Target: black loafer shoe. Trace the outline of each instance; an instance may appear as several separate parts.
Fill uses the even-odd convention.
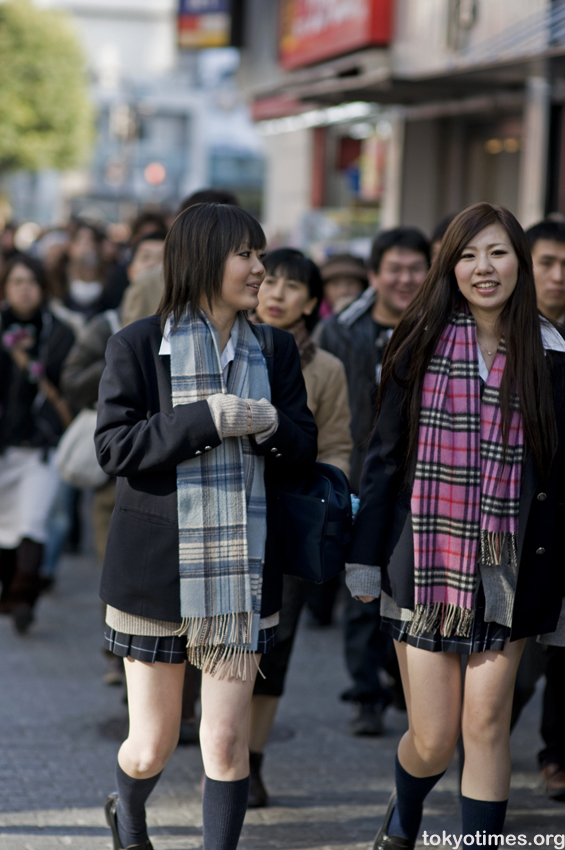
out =
[[[104,809],[107,823],[112,832],[113,844],[113,850],[154,850],[151,842],[148,838],[143,844],[129,845],[125,849],[120,841],[117,825],[117,819],[116,812],[118,800],[118,795],[115,793],[109,795],[106,801]]]
[[[388,831],[396,803],[396,790],[394,790],[389,800],[387,811],[382,825],[378,832],[373,844],[372,850],[412,850],[415,846],[415,842],[398,836],[389,836]]]

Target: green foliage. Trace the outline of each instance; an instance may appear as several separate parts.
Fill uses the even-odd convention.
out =
[[[76,35],[66,17],[59,13],[36,8],[27,0],[8,0],[0,3],[0,172],[18,169],[35,170],[46,168],[65,169],[78,165],[84,160],[93,136],[93,113],[89,99],[84,57]]]

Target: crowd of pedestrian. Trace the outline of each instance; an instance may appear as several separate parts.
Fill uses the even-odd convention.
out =
[[[99,411],[95,444],[104,476],[90,497],[96,552],[101,565],[107,684],[127,684],[130,732],[118,755],[116,785],[105,809],[115,848],[149,849],[144,805],[177,743],[201,743],[205,772],[203,802],[205,850],[236,848],[246,808],[269,805],[261,763],[285,683],[301,612],[307,607],[313,628],[332,623],[337,597],[350,685],[340,698],[352,704],[351,735],[381,736],[389,704],[407,712],[409,727],[396,756],[396,787],[374,847],[410,850],[418,836],[425,798],[446,769],[461,734],[465,752],[462,785],[463,832],[501,833],[509,787],[508,733],[543,675],[545,679],[539,767],[549,797],[565,803],[565,636],[558,514],[565,504],[563,477],[565,374],[565,222],[552,217],[523,232],[512,214],[484,203],[439,222],[430,240],[417,228],[399,227],[376,234],[368,259],[332,253],[320,267],[293,246],[269,251],[261,228],[227,191],[203,190],[186,199],[173,217],[150,211],[119,227],[78,219],[46,231],[25,251],[17,250],[11,225],[0,237],[0,609],[22,636],[33,626],[39,597],[56,581],[57,562],[82,520],[82,490],[64,475],[56,448],[83,411]],[[282,542],[274,521],[273,493],[315,460],[341,469],[360,502],[345,579],[314,585],[283,573]],[[273,352],[267,351],[262,325],[273,327]]]

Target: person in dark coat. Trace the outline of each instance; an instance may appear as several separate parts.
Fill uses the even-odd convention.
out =
[[[565,503],[565,343],[558,331],[538,313],[530,250],[524,232],[510,211],[481,202],[460,213],[451,223],[427,279],[392,336],[383,365],[379,414],[365,461],[357,517],[346,580],[351,593],[366,602],[380,596],[383,627],[394,637],[408,710],[409,728],[400,743],[396,760],[396,788],[373,848],[412,848],[418,836],[425,797],[444,774],[462,732],[465,752],[462,786],[462,836],[497,835],[503,830],[510,780],[509,729],[516,672],[527,636],[550,633],[552,643],[565,639],[562,511]],[[460,654],[468,655],[464,692],[461,686]]]
[[[363,462],[374,423],[382,360],[386,347],[394,329],[425,279],[430,264],[430,245],[424,234],[415,228],[399,227],[378,233],[373,242],[369,262],[369,287],[360,298],[338,315],[321,324],[319,346],[342,360],[346,371],[351,412],[351,428],[354,445],[352,453],[350,482],[353,492],[358,493]],[[384,731],[383,714],[393,698],[397,707],[402,707],[402,693],[398,667],[390,637],[381,631],[378,603],[363,605],[351,597],[345,602],[344,621],[345,660],[353,684],[342,693],[341,698],[354,704],[354,714],[349,728],[353,735],[382,735]],[[382,680],[385,670],[393,682],[393,689],[384,686]]]
[[[103,569],[100,595],[107,604],[106,637],[110,649],[125,658],[130,728],[117,760],[117,793],[107,798],[106,811],[115,847],[151,848],[145,825],[144,804],[178,741],[185,659],[202,670],[202,716],[200,736],[206,777],[203,801],[204,844],[208,850],[236,848],[246,808],[249,782],[248,713],[259,656],[274,644],[282,594],[282,557],[273,485],[300,473],[316,459],[316,426],[308,407],[298,351],[292,335],[273,329],[274,349],[271,380],[258,340],[244,312],[258,306],[257,292],[265,274],[262,259],[266,239],[258,223],[245,211],[230,205],[198,204],[178,215],[165,243],[165,290],[158,315],[133,323],[110,338],[100,388],[95,446],[102,469],[119,479]]]
[[[50,312],[45,303],[46,283],[43,268],[38,261],[24,255],[15,255],[7,265],[0,281],[0,448],[0,581],[2,585],[0,612],[12,614],[16,631],[26,632],[34,618],[34,608],[41,586],[39,574],[47,535],[47,521],[59,480],[54,461],[55,446],[73,416],[59,391],[61,367],[74,341],[74,334]]]
[[[535,692],[537,681],[545,675],[540,733],[545,745],[538,755],[541,776],[547,795],[550,799],[565,803],[565,646],[545,645],[533,638],[529,638],[518,670],[512,716],[512,726],[516,723],[523,708]],[[565,338],[565,223],[561,221],[545,220],[530,227],[526,232],[532,255],[538,310],[555,324]]]

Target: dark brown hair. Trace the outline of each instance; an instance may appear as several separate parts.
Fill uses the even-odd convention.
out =
[[[498,330],[506,341],[507,358],[500,391],[503,438],[506,448],[512,414],[513,393],[518,395],[522,415],[525,442],[541,475],[547,474],[558,441],[551,381],[542,342],[530,250],[524,231],[512,213],[505,208],[478,202],[456,216],[447,230],[440,250],[426,278],[393,334],[383,361],[382,379],[379,396],[379,405],[388,384],[392,379],[409,390],[407,397],[409,432],[408,463],[417,447],[422,387],[426,370],[437,347],[441,333],[454,313],[465,302],[458,288],[454,270],[466,246],[483,228],[499,223],[508,235],[518,259],[517,285],[498,318]]]
[[[36,282],[42,290],[45,298],[47,287],[47,282],[44,269],[42,263],[38,260],[22,253],[13,255],[3,269],[0,275],[0,298],[3,298],[5,294],[5,287],[8,279],[14,268],[19,265],[23,265],[31,272],[34,277]]]
[[[265,234],[256,219],[244,210],[236,206],[212,203],[194,205],[180,213],[169,230],[164,247],[164,272],[165,288],[158,310],[163,328],[168,315],[173,314],[176,325],[188,305],[195,312],[204,298],[210,307],[221,293],[225,266],[230,253],[237,251],[243,246],[250,250],[262,250],[266,244]]]

